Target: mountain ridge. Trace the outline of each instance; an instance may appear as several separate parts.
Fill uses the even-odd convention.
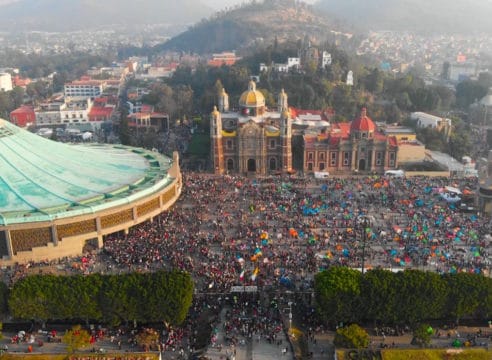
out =
[[[321,14],[314,13],[312,6],[298,1],[290,0],[270,0],[268,1],[245,4],[238,8],[226,11],[217,12],[214,17],[204,20],[159,46],[159,50],[171,50],[190,51],[200,53],[210,53],[242,48],[258,44],[273,43],[274,38],[279,42],[302,39],[307,35],[313,42],[325,41],[327,34],[337,26],[333,20]]]

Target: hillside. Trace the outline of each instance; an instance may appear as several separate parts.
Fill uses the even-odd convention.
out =
[[[217,13],[213,18],[202,21],[183,33],[177,36],[160,46],[157,50],[170,50],[193,51],[199,53],[209,53],[242,48],[249,46],[260,45],[264,43],[272,43],[275,37],[280,42],[287,40],[297,40],[303,38],[307,35],[314,42],[325,40],[327,34],[337,26],[326,17],[315,13],[312,6],[292,0],[268,0],[264,2],[251,3],[232,10]]]
[[[181,0],[177,2],[173,0],[46,0],[3,0],[0,4],[0,29],[9,30],[21,29],[26,30],[59,31],[91,29],[108,25],[137,24],[163,24],[163,23],[180,25],[193,23],[213,13],[212,9],[204,4],[201,0]]]
[[[447,33],[470,33],[483,32],[492,33],[492,23],[489,18],[492,11],[492,1],[488,0],[397,0],[346,0],[342,1],[336,0],[318,0],[315,6],[355,25],[366,30],[393,30],[440,34]]]

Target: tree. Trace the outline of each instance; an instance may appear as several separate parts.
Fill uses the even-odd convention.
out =
[[[480,275],[464,273],[459,273],[455,274],[445,274],[444,279],[448,284],[449,294],[446,309],[447,314],[455,319],[457,325],[459,325],[460,319],[466,316],[471,316],[476,315],[483,302],[487,297],[487,285],[488,279]]]
[[[428,324],[421,324],[414,329],[413,333],[412,344],[419,345],[422,347],[428,346],[430,344],[433,331],[432,327]]]
[[[142,347],[145,351],[149,351],[152,346],[153,346],[157,347],[159,340],[159,334],[155,329],[149,328],[144,328],[141,332],[137,334],[136,339],[138,345]]]
[[[3,282],[0,282],[0,314],[6,314],[8,310],[8,305],[9,289],[7,285]]]
[[[446,61],[443,63],[441,75],[441,79],[445,80],[449,80],[450,76],[450,65],[449,61]]]
[[[12,110],[17,108],[21,106],[24,102],[24,98],[25,92],[23,88],[17,86],[11,90],[9,96],[10,94]]]
[[[83,348],[88,345],[89,345],[91,336],[88,331],[84,329],[79,325],[74,325],[71,330],[66,331],[62,338],[62,342],[67,345],[67,353],[73,353],[78,350]]]
[[[448,295],[448,289],[445,282],[439,274],[414,270],[406,270],[396,274],[397,282],[399,286],[398,292],[396,298],[396,302],[399,306],[399,322],[410,324],[416,324],[425,319],[438,319],[442,317],[444,312],[446,300]]]
[[[337,329],[334,340],[334,343],[336,347],[352,349],[363,349],[369,347],[370,340],[369,336],[366,330],[356,324],[351,324],[351,325]]]
[[[449,138],[447,152],[456,159],[460,159],[464,156],[470,154],[473,148],[472,140],[471,127],[466,123],[462,120],[458,118],[452,118],[453,126],[453,131]]]
[[[397,295],[400,284],[396,282],[394,274],[389,271],[380,269],[374,269],[365,273],[361,283],[361,293],[363,308],[365,319],[374,319],[380,321],[384,324],[393,324],[398,321],[399,313],[399,304],[397,301]]]
[[[128,113],[126,109],[122,109],[120,116],[119,127],[119,135],[121,144],[126,145],[130,145],[131,141],[130,135],[130,131],[128,123]]]
[[[474,80],[466,80],[459,83],[456,88],[456,105],[464,109],[468,109],[471,104],[483,98],[487,93],[488,87]]]
[[[374,68],[371,73],[367,76],[364,83],[367,90],[376,94],[380,94],[383,90],[384,80],[384,76],[382,72],[378,69]]]
[[[22,319],[45,321],[50,318],[49,303],[52,296],[51,279],[45,279],[50,276],[45,276],[44,281],[42,276],[29,276],[15,283],[14,287],[11,289],[8,302],[13,318]]]
[[[340,322],[350,322],[356,320],[361,316],[359,306],[361,275],[359,271],[343,267],[334,267],[315,275],[315,295],[318,306],[318,310],[321,316],[324,320],[333,324],[337,324]]]

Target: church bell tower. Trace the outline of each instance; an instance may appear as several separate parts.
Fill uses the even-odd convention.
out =
[[[292,122],[290,112],[288,105],[288,98],[283,88],[278,97],[278,110],[281,114],[280,119],[281,122],[280,127],[280,134],[282,150],[282,172],[286,173],[292,170]]]
[[[211,157],[212,155],[214,174],[224,174],[224,160],[222,138],[222,127],[221,114],[215,105],[212,113],[210,118],[211,124],[210,128],[211,148]]]

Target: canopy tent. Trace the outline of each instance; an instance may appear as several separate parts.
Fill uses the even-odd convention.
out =
[[[445,186],[445,189],[447,192],[456,194],[461,195],[462,193],[458,188],[449,186]]]
[[[462,200],[461,199],[456,193],[445,192],[440,194],[441,198],[448,202],[449,203],[456,203]]]

